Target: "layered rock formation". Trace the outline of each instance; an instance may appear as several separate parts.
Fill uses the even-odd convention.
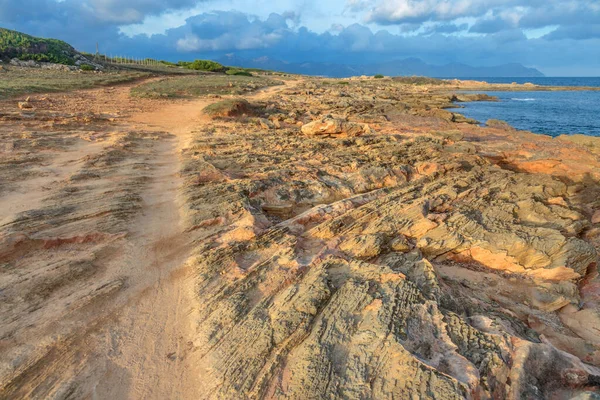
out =
[[[211,118],[193,120],[186,134],[173,123],[165,133],[149,112],[127,124],[123,115],[57,114],[36,103],[36,112],[2,111],[1,144],[5,147],[0,187],[1,199],[24,182],[41,179],[47,188],[27,208],[15,210],[0,224],[0,246],[2,315],[10,319],[1,332],[0,397],[83,397],[107,393],[115,397],[160,398],[162,385],[178,398],[226,399],[265,398],[313,399],[546,399],[597,398],[600,387],[600,283],[597,270],[600,239],[600,145],[596,139],[578,136],[553,138],[517,131],[495,120],[483,128],[444,110],[455,101],[454,87],[413,85],[391,80],[354,80],[343,86],[330,80],[306,79],[241,102],[236,100],[208,108]],[[177,332],[172,349],[153,336],[121,321],[138,294],[168,291],[165,281],[192,285],[188,312],[164,303],[172,297],[155,297],[156,308],[141,308],[143,319],[168,315],[156,325],[184,324],[187,330]],[[148,338],[147,353],[127,364],[125,338],[129,329]],[[176,122],[182,111],[198,113],[212,100],[180,107],[167,121]],[[165,265],[186,264],[186,281],[165,272]],[[59,157],[60,149],[78,150],[87,149],[72,160]],[[181,161],[177,179],[164,168]],[[168,365],[147,373],[137,365]],[[183,134],[176,158],[171,140]],[[186,391],[178,391],[179,380],[191,383]],[[55,172],[43,169],[48,164],[64,166]],[[183,219],[170,224],[171,211]]]
[[[280,131],[261,130],[228,120],[199,135],[191,149],[188,175],[189,225],[210,228],[213,236],[196,252],[197,292],[202,301],[195,345],[203,379],[202,398],[568,398],[585,393],[593,396],[600,381],[597,280],[598,221],[592,218],[598,206],[597,154],[591,148],[515,131],[498,122],[488,129],[461,123],[436,116],[450,99],[435,89],[358,81],[340,91],[316,82],[306,83],[262,104],[266,117],[284,124]],[[330,127],[366,123],[373,132],[353,139]],[[308,137],[299,136],[297,122],[304,124],[301,130]],[[330,114],[346,122],[333,124]]]

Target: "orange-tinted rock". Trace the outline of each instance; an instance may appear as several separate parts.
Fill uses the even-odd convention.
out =
[[[314,121],[302,126],[302,132],[306,135],[326,135],[326,136],[330,135],[359,136],[366,134],[370,134],[374,131],[367,124],[350,122],[338,119],[330,118],[325,118],[325,119]]]
[[[600,210],[597,210],[592,217],[591,222],[595,224],[600,224]]]

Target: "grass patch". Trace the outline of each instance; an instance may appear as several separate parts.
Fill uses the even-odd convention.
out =
[[[24,94],[55,92],[59,92],[80,89],[92,88],[98,86],[105,86],[132,81],[149,76],[147,73],[123,71],[97,74],[92,74],[73,72],[27,68],[4,68],[0,73],[0,99],[5,99]]]
[[[266,87],[280,85],[281,81],[274,80],[269,78],[214,74],[206,74],[208,75],[187,76],[168,78],[160,81],[147,83],[136,87],[132,89],[132,95],[135,96],[149,98],[177,98],[196,97],[210,94],[231,95],[240,95]]]
[[[374,78],[377,79],[383,79],[384,77],[385,76],[381,74],[378,74],[374,75]]]
[[[110,69],[129,71],[147,72],[152,74],[169,76],[180,75],[198,75],[203,73],[198,71],[176,66],[172,66],[164,64],[154,65],[134,65],[136,64],[122,65],[123,64],[117,65],[113,64]]]

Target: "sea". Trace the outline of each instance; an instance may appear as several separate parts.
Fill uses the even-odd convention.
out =
[[[564,91],[542,92],[538,91],[524,92],[498,92],[494,91],[474,92],[469,93],[485,93],[498,97],[500,102],[481,102],[459,103],[463,108],[450,109],[482,123],[490,119],[499,119],[507,122],[516,129],[553,136],[565,134],[581,134],[600,137],[600,91],[584,91]],[[473,78],[473,80],[484,81],[491,83],[532,83],[538,85],[557,86],[600,87],[600,78],[560,78],[544,77],[542,78]]]

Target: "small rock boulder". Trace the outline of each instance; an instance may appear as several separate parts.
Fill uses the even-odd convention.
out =
[[[452,97],[452,100],[456,102],[469,102],[486,101],[490,101],[495,102],[499,101],[498,97],[489,95],[484,93],[480,93],[482,94],[459,94]]]
[[[244,115],[251,115],[253,112],[252,108],[249,102],[243,99],[229,99],[223,101],[217,102],[208,106],[204,108],[203,112],[211,117],[215,118],[222,117],[232,117]]]
[[[351,256],[360,259],[371,259],[381,254],[385,245],[385,239],[383,235],[379,234],[368,234],[364,235],[361,235],[350,238],[342,242],[339,247],[342,251]]]
[[[595,212],[592,218],[592,223],[595,224],[600,224],[600,210],[599,210]]]
[[[453,113],[453,117],[452,121],[456,123],[466,123],[476,125],[480,123],[476,120],[469,118],[468,118],[461,114],[455,113]]]
[[[33,109],[33,105],[28,101],[24,101],[22,102],[18,102],[18,108],[23,110],[25,109],[29,110]]]
[[[312,135],[319,136],[317,135],[338,136],[360,136],[366,134],[372,134],[373,132],[368,124],[350,122],[335,118],[330,118],[326,117],[326,118],[303,125],[301,129],[302,133],[306,135]]]
[[[491,119],[486,122],[486,126],[497,129],[500,129],[508,131],[513,131],[515,130],[511,125],[504,121],[495,119]]]
[[[275,129],[275,125],[270,121],[266,119],[262,118],[259,118],[258,120],[258,124],[264,129]]]

